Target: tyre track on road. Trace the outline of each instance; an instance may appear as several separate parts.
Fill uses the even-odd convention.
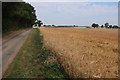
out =
[[[4,41],[3,40],[2,47],[2,51],[3,49],[2,56],[2,67],[1,65],[2,69],[2,76],[7,69],[9,65],[12,61],[18,52],[19,50],[22,46],[28,35],[32,30],[33,29],[28,29],[30,30],[20,32],[15,35]]]

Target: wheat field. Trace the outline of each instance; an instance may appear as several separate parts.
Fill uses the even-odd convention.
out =
[[[54,28],[42,27],[38,29],[40,29],[41,35],[43,35],[44,43],[45,47],[46,47],[52,51],[66,71],[70,77],[79,78],[77,77],[90,78],[114,78],[118,77],[118,30],[116,29],[103,29],[99,28],[97,29],[81,27],[83,28]]]

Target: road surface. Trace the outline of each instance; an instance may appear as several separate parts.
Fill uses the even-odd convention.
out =
[[[2,75],[3,75],[5,71],[8,67],[9,65],[12,61],[16,55],[23,44],[27,37],[30,32],[31,30],[32,32],[32,29],[28,29],[30,30],[20,32],[14,35],[8,39],[3,41],[2,44]]]

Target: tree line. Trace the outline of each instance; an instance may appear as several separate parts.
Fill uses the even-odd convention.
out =
[[[57,25],[51,24],[53,25],[43,25],[43,27],[79,27],[76,25]]]
[[[21,2],[3,2],[2,5],[2,29],[3,33],[8,32],[10,30],[16,30],[21,28],[25,28],[32,27],[33,24],[35,24],[36,19],[37,21],[35,11],[33,5],[32,7],[29,3]]]
[[[92,26],[94,28],[99,28],[97,27],[106,28],[118,28],[116,29],[120,28],[120,27],[119,27],[116,25],[109,25],[109,23],[107,21],[105,24],[100,26],[97,24],[93,23]]]

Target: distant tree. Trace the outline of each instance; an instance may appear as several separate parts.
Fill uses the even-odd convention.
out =
[[[42,21],[38,20],[37,19],[36,24],[38,24],[39,27],[43,24]]]
[[[73,25],[73,27],[76,27],[76,25]]]
[[[111,28],[120,28],[116,25],[115,25]]]
[[[54,27],[55,27],[55,25],[51,25]]]
[[[109,28],[112,28],[112,25],[109,25]]]
[[[96,26],[95,22],[94,24],[93,22],[92,27],[95,28]]]
[[[110,23],[105,23],[105,27],[108,28],[109,24]]]
[[[93,22],[92,27],[97,28],[99,27],[99,25],[94,23]]]
[[[98,26],[100,25],[96,24],[96,28],[100,27]]]
[[[105,26],[101,25],[101,29],[102,28]]]
[[[45,27],[47,27],[47,25],[42,25]]]

